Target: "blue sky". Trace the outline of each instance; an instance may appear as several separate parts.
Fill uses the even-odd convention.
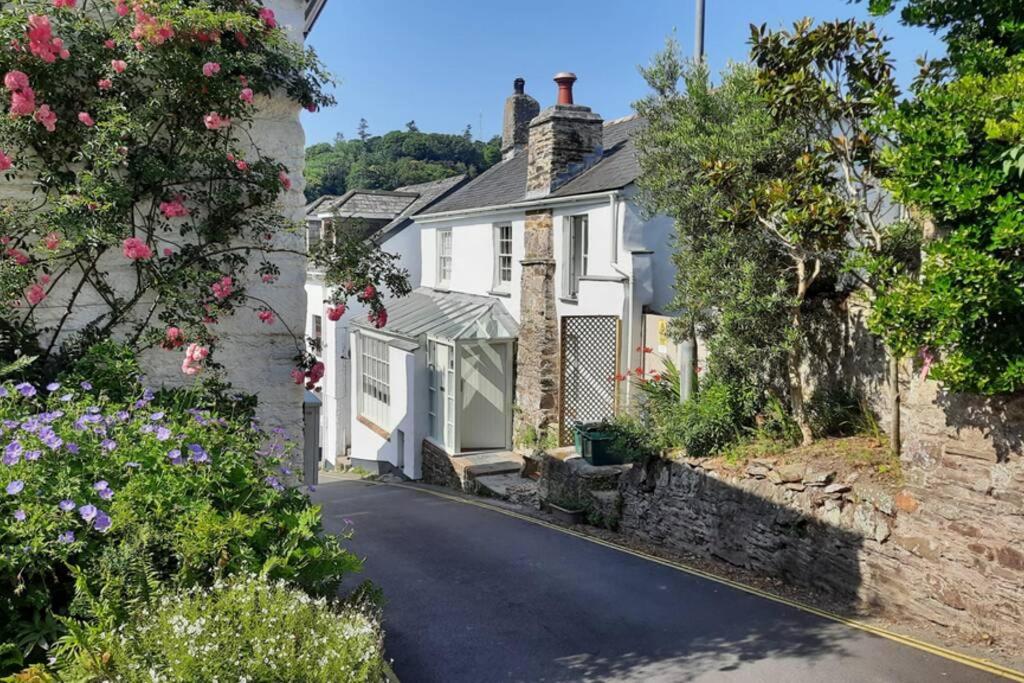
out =
[[[503,103],[517,74],[526,78],[527,89],[544,107],[554,102],[556,88],[550,78],[559,71],[574,71],[579,77],[575,90],[576,103],[590,106],[607,120],[629,114],[631,103],[645,94],[645,85],[638,71],[675,31],[685,53],[693,50],[694,0],[516,0],[508,3],[491,0],[329,0],[308,41],[339,81],[334,91],[339,105],[314,114],[302,113],[308,144],[333,140],[338,131],[352,139],[360,118],[365,116],[374,135],[401,128],[413,118],[422,131],[459,133],[470,123],[476,137],[485,139],[500,132]],[[849,4],[844,0],[707,0],[705,47],[710,64],[717,72],[731,60],[745,60],[750,22],[779,28],[805,16],[823,19],[868,16],[864,4]],[[901,85],[907,86],[917,71],[914,61],[923,52],[935,57],[943,52],[940,40],[924,29],[902,27],[892,15],[877,22],[892,39],[890,46]]]

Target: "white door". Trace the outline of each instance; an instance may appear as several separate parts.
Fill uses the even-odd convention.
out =
[[[454,451],[455,405],[454,376],[455,366],[455,356],[453,346],[431,340],[428,345],[429,398],[428,405],[429,432],[432,439],[441,444],[449,451]]]
[[[466,344],[462,349],[460,371],[462,411],[459,422],[461,434],[460,449],[464,451],[506,448],[505,389],[506,385],[505,350],[504,344]]]

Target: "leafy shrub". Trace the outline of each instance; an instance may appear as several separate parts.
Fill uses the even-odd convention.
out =
[[[611,436],[610,446],[613,452],[622,454],[627,462],[639,461],[649,457],[657,456],[659,449],[657,436],[649,426],[636,417],[629,415],[619,415],[605,425],[604,431]]]
[[[281,581],[271,582],[253,575],[243,575],[207,588],[196,588],[161,596],[152,609],[135,611],[121,629],[81,634],[74,646],[63,647],[60,659],[66,661],[69,680],[117,680],[129,683],[159,681],[263,681],[344,682],[379,681],[383,678],[382,635],[375,617],[352,607],[338,608],[322,598],[315,599]]]
[[[738,439],[748,420],[741,409],[742,402],[739,393],[728,384],[710,378],[703,383],[695,397],[680,405],[664,407],[658,416],[661,441],[668,447],[682,447],[690,457],[706,457],[716,453],[726,446]]]
[[[817,389],[808,402],[808,412],[815,437],[834,436],[849,436],[863,431],[865,423],[863,403],[857,395],[842,386],[826,386]]]
[[[300,490],[285,487],[291,446],[282,430],[267,432],[243,417],[230,419],[200,408],[182,409],[177,391],[152,392],[136,380],[138,368],[128,363],[118,391],[128,400],[115,400],[86,381],[53,383],[44,388],[25,383],[0,385],[0,452],[3,458],[0,497],[0,642],[14,641],[34,659],[61,633],[60,619],[69,615],[91,618],[108,627],[121,621],[133,605],[146,604],[159,589],[209,584],[221,577],[243,572],[285,579],[314,594],[332,594],[345,573],[360,569],[360,560],[342,548],[339,537],[322,534],[321,513]]]

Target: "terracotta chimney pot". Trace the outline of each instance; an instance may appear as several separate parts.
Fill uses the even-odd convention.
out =
[[[574,104],[572,86],[577,79],[576,74],[569,72],[560,72],[553,78],[558,86],[557,104],[562,105],[570,105]]]

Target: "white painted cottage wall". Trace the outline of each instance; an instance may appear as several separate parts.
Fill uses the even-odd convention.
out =
[[[302,388],[294,384],[289,376],[297,349],[288,328],[300,335],[304,328],[305,302],[302,287],[305,275],[305,259],[299,254],[275,254],[273,260],[281,268],[281,278],[273,285],[262,284],[256,276],[249,282],[251,293],[269,302],[281,317],[273,326],[261,323],[253,311],[242,311],[221,321],[215,329],[220,341],[216,358],[225,365],[227,379],[239,389],[257,395],[259,399],[259,415],[266,425],[283,427],[302,444]],[[241,141],[251,139],[263,152],[286,165],[293,184],[292,189],[281,194],[281,212],[288,218],[301,221],[303,210],[304,133],[299,118],[300,106],[283,95],[256,100],[257,112],[248,135],[239,135]],[[194,381],[181,373],[182,352],[152,350],[144,355],[143,362],[150,385],[183,385]],[[264,4],[273,10],[280,24],[294,41],[302,42],[304,4],[299,0],[267,0]],[[62,337],[81,328],[107,308],[98,295],[86,288],[61,333]],[[107,272],[115,288],[134,286],[133,267],[119,252],[100,262],[99,268]],[[56,288],[36,311],[41,326],[58,319],[68,298],[72,278],[65,278],[65,288]],[[22,177],[4,185],[2,192],[7,197],[28,199],[31,185]],[[301,232],[277,236],[274,246],[298,250],[305,248]]]

